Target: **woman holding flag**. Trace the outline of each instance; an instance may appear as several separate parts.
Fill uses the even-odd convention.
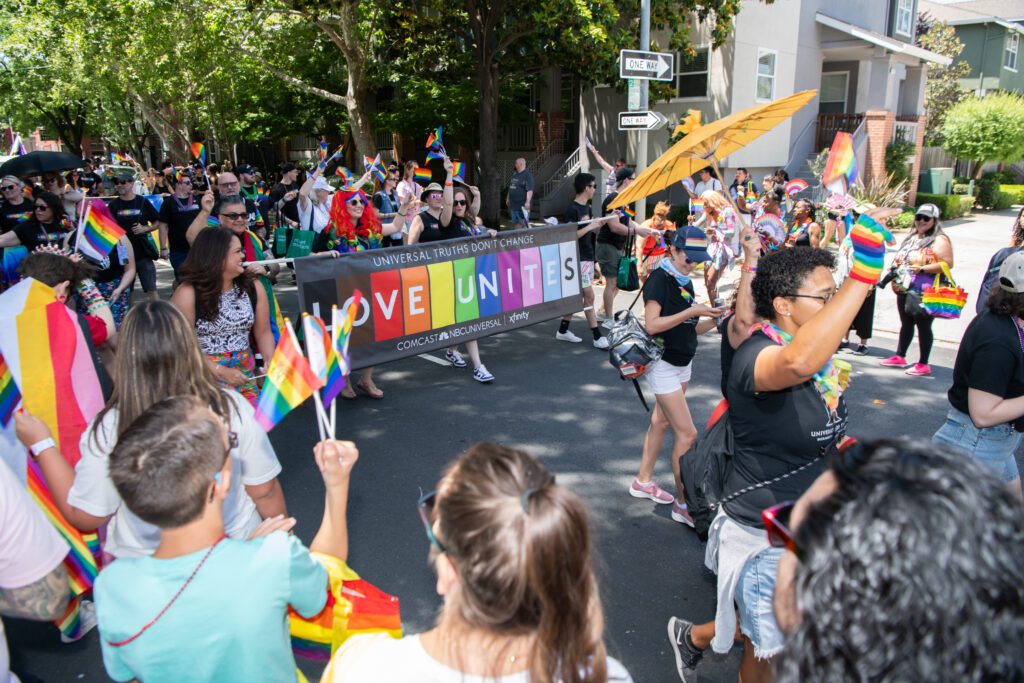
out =
[[[63,245],[71,229],[60,197],[50,192],[40,192],[32,202],[32,217],[27,221],[18,223],[13,230],[0,236],[0,247],[5,249],[3,266],[5,274],[11,284],[19,279],[15,274],[20,263],[29,253],[38,247],[46,245],[59,247]],[[20,246],[25,249],[8,249]]]
[[[93,277],[96,287],[108,302],[113,315],[116,329],[120,327],[129,309],[133,285],[136,275],[136,262],[134,250],[126,234],[119,237],[110,253],[97,264],[97,271]],[[89,228],[83,220],[83,226],[65,237],[65,249],[76,249],[79,239]],[[99,202],[103,200],[93,200]]]

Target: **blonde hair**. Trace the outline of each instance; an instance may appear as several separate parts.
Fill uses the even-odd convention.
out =
[[[663,218],[667,217],[671,207],[669,203],[663,202],[658,202],[653,211],[653,216]]]
[[[701,200],[703,201],[706,213],[710,209],[717,215],[721,214],[724,210],[730,207],[729,203],[720,192],[713,190],[707,190],[700,195]]]

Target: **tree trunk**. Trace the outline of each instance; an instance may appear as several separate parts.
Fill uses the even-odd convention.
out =
[[[501,184],[503,179],[499,177],[496,142],[498,119],[498,101],[500,93],[499,73],[497,65],[480,59],[477,65],[477,82],[480,89],[480,104],[479,113],[480,165],[481,215],[486,225],[496,229],[500,224]]]
[[[376,154],[376,146],[373,128],[365,107],[367,89],[364,78],[367,59],[368,40],[359,31],[358,3],[351,0],[346,0],[338,5],[340,20],[336,26],[319,20],[314,23],[329,37],[345,58],[347,77],[347,89],[344,103],[349,117],[349,124],[355,146],[360,154],[372,157]]]

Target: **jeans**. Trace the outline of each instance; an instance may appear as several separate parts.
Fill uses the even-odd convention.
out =
[[[1009,423],[982,428],[976,427],[969,416],[953,408],[949,409],[945,423],[932,437],[934,443],[948,446],[965,452],[1005,481],[1010,482],[1018,480],[1020,476],[1015,457],[1015,452],[1024,434],[1015,431]]]

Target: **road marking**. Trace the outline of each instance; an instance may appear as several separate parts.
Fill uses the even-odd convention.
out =
[[[423,353],[418,355],[418,357],[445,367],[451,367],[451,363],[443,359],[432,355],[427,353]]]

